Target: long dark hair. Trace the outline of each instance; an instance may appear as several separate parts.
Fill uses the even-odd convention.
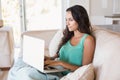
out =
[[[87,12],[84,7],[83,7],[79,5],[74,5],[76,6],[73,6],[67,9],[66,12],[70,11],[72,15],[74,20],[78,23],[78,31],[80,31],[82,33],[86,33],[91,35],[91,24],[89,20],[89,18]],[[65,29],[63,32],[63,37],[58,47],[57,54],[58,54],[60,49],[67,41],[71,39],[71,38],[74,34],[73,31],[69,31],[67,25]]]

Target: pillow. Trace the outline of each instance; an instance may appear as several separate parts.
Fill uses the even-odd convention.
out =
[[[58,31],[54,36],[50,42],[49,47],[49,54],[51,57],[54,56],[57,50],[59,44],[63,35],[62,32],[63,34],[62,30],[58,30]]]
[[[94,80],[95,75],[94,74],[94,68],[92,64],[87,64],[89,65],[85,65],[79,68],[73,72],[70,73],[60,79],[61,80]]]

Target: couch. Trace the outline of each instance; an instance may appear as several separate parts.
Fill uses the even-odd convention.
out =
[[[120,74],[119,70],[120,64],[119,59],[120,61],[120,33],[118,32],[116,32],[109,30],[99,27],[93,26],[93,33],[92,33],[93,35],[96,39],[96,47],[94,55],[93,62],[92,62],[94,66],[95,74],[95,80],[120,80]],[[53,56],[56,50],[57,45],[58,47],[58,42],[59,42],[62,36],[62,31],[60,30],[43,30],[41,31],[28,31],[23,33],[22,36],[27,35],[36,37],[44,39],[46,43],[45,46],[46,53],[45,55],[49,56]],[[22,56],[22,52],[19,56],[20,57]]]
[[[94,26],[93,27],[93,33],[92,33],[96,40],[96,46],[94,55],[93,62],[95,73],[95,80],[120,80],[120,73],[119,69],[120,65],[119,59],[120,61],[120,33],[116,32],[106,29]],[[60,40],[62,36],[62,31],[60,30],[46,30],[44,31],[32,31],[24,32],[23,35],[26,35],[38,37],[44,39],[46,43],[45,50],[46,48],[46,55],[53,56],[55,52],[58,45],[58,43]]]

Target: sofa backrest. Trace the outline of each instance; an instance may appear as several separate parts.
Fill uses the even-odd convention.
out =
[[[96,78],[96,80],[120,80],[120,72],[119,70],[120,64],[119,60],[120,62],[120,33],[115,32],[101,28],[95,27],[93,27],[93,35],[95,36],[96,40],[96,46],[93,62],[93,64],[95,68]]]
[[[38,38],[44,39],[45,41],[45,55],[48,55],[49,56],[48,52],[49,54],[49,49],[48,51],[50,42],[51,41],[54,35],[55,35],[58,30],[40,30],[38,31],[27,31],[22,33],[22,36],[26,35]],[[22,54],[18,55],[21,56],[22,56]],[[20,50],[22,51],[22,49]],[[21,53],[22,53],[23,52],[21,52]]]

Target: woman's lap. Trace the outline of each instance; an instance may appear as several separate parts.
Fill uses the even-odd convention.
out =
[[[58,78],[59,74],[61,78],[61,76],[58,72],[57,76],[56,73],[51,74],[47,74],[39,72],[38,70],[30,66],[23,62],[21,58],[20,58],[16,61],[18,62],[15,62],[13,66],[10,70],[8,75],[8,79],[6,80],[59,80],[59,76]]]

